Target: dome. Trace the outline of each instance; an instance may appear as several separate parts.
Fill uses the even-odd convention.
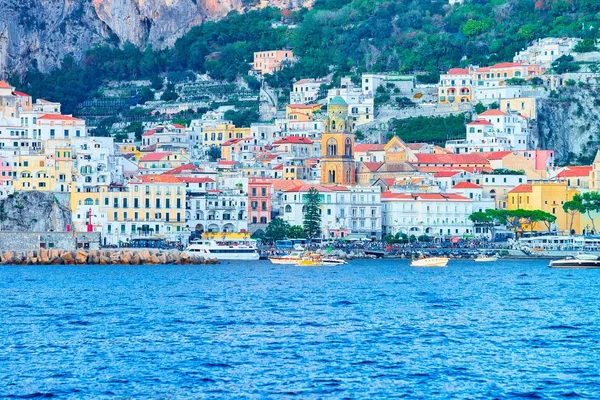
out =
[[[329,103],[329,105],[340,106],[347,106],[347,104],[344,99],[340,96],[338,95],[331,99],[331,100]]]

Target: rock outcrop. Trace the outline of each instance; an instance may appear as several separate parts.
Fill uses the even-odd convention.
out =
[[[115,43],[124,43],[128,41],[141,47],[151,44],[156,48],[172,44],[192,27],[198,25],[207,20],[219,19],[233,10],[241,11],[268,6],[294,9],[306,5],[300,0],[100,0],[0,0],[0,78],[4,78],[7,72],[24,72],[33,60],[41,71],[46,71],[58,65],[65,55],[71,54],[77,61],[92,44],[108,41]]]
[[[600,89],[592,87],[575,87],[561,87],[554,97],[538,100],[537,119],[537,125],[532,133],[532,140],[533,148],[540,149],[553,149],[555,153],[555,159],[558,164],[579,161],[584,162],[591,161],[596,153],[600,139],[600,117],[597,111],[600,104]]]
[[[19,232],[66,232],[67,225],[71,224],[71,212],[69,206],[69,200],[68,196],[47,192],[30,191],[26,192],[18,192],[4,200],[0,200],[0,230],[4,231]]]

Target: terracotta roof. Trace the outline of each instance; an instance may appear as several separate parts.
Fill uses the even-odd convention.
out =
[[[286,191],[293,188],[304,185],[306,183],[305,182],[298,180],[291,180],[275,179],[271,182],[273,183],[274,190],[277,190]]]
[[[284,137],[273,143],[273,145],[291,144],[311,144],[314,142],[313,141],[307,138],[298,136],[286,136],[288,137]]]
[[[333,191],[330,188],[315,184],[304,184],[300,186],[299,186],[286,190],[286,192],[307,192],[312,188],[313,188],[319,192],[329,192]]]
[[[383,151],[386,145],[382,144],[356,144],[354,147],[354,153],[358,152],[375,151]]]
[[[460,182],[452,187],[454,188],[452,189],[482,189],[483,187],[479,185],[475,184],[471,182],[463,181],[464,182]]]
[[[180,180],[186,183],[213,183],[216,181],[211,178],[207,177],[179,177]]]
[[[219,160],[218,163],[219,166],[232,166],[238,163],[236,162],[238,161],[233,161]]]
[[[138,175],[135,179],[141,183],[162,183],[181,184],[182,182],[180,179],[174,176],[161,174],[156,175],[152,174],[146,175]],[[134,180],[132,183],[136,183]]]
[[[452,68],[448,70],[447,75],[462,75],[469,74],[469,70],[464,68]]]
[[[465,171],[460,171],[452,170],[450,171],[440,171],[435,173],[434,176],[436,178],[445,178],[452,177],[456,175],[460,174]]]
[[[427,145],[427,143],[407,143],[406,145],[409,149],[414,150],[419,150],[423,147]]]
[[[384,200],[392,199],[407,200],[413,200],[413,196],[408,194],[400,193],[385,192],[381,194],[381,199]]]
[[[277,165],[273,167],[272,166],[272,170],[276,171],[281,170],[283,170],[283,164],[278,164],[280,165]]]
[[[593,168],[592,166],[566,166],[565,169],[556,176],[560,178],[579,177],[588,177]]]
[[[152,129],[142,134],[142,136],[149,136],[153,135],[156,131],[156,129]]]
[[[299,84],[312,83],[316,83],[318,82],[314,79],[300,79],[294,83],[294,85]]]
[[[362,164],[371,172],[375,172],[385,163],[381,162],[363,162]]]
[[[489,109],[491,110],[487,110],[482,113],[478,114],[479,118],[481,116],[505,116],[509,114],[504,113],[504,112],[497,109]]]
[[[504,158],[509,155],[513,154],[513,152],[511,151],[497,151],[495,152],[483,152],[477,153],[484,157],[488,160],[500,160]]]
[[[0,89],[12,89],[12,87],[8,82],[4,81],[0,81]]]
[[[467,167],[445,166],[418,166],[417,171],[425,173],[437,173],[443,171],[464,171],[472,173],[479,172],[494,172],[493,168],[489,167],[475,166],[477,167]]]
[[[235,139],[230,139],[225,142],[221,144],[221,147],[226,146],[230,146],[239,142],[243,140],[244,139],[238,138],[233,138]]]
[[[522,66],[523,66],[523,62],[504,62],[502,63],[498,63],[493,65],[489,67],[490,69],[507,68]]]
[[[508,192],[509,193],[531,193],[532,191],[532,184],[521,184],[516,187]]]
[[[466,154],[416,154],[417,161],[416,164],[445,164],[449,165],[458,164],[477,164],[488,165],[488,160],[484,157],[475,153],[470,153]]]
[[[468,123],[466,124],[468,125],[492,125],[489,121],[485,120],[474,120],[476,121],[472,121]]]
[[[29,97],[29,95],[23,92],[18,91],[14,91],[13,94],[17,96],[24,97]]]
[[[180,124],[173,124],[174,127],[178,129],[185,129],[186,127]]]
[[[84,121],[83,119],[77,118],[72,116],[59,114],[45,114],[38,118],[39,119],[52,120],[58,120],[77,121]]]
[[[199,172],[203,172],[203,168],[198,167],[193,164],[186,164],[181,166],[180,166],[165,172],[163,173],[165,174],[169,174],[173,175],[185,173]]]
[[[155,152],[147,154],[139,160],[142,162],[159,161],[161,160],[165,157],[169,156],[173,153],[169,152]]]
[[[287,107],[294,109],[310,109],[320,106],[317,104],[289,104]]]
[[[445,201],[449,200],[462,201],[471,201],[471,199],[461,195],[456,194],[444,193],[443,194],[439,193],[420,193],[416,194],[412,195],[424,200],[437,201]]]

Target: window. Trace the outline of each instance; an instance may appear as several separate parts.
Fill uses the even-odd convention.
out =
[[[285,213],[291,213],[292,211],[292,209],[290,205],[286,205],[285,209]]]
[[[84,201],[84,205],[93,205],[93,200],[90,198],[86,198]]]

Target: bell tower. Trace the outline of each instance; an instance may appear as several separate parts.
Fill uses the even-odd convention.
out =
[[[327,111],[328,115],[324,122],[325,131],[322,135],[321,184],[326,185],[356,185],[356,166],[353,155],[354,141],[354,136],[351,130],[351,126],[348,115],[348,106],[341,96],[336,96],[329,102]]]

